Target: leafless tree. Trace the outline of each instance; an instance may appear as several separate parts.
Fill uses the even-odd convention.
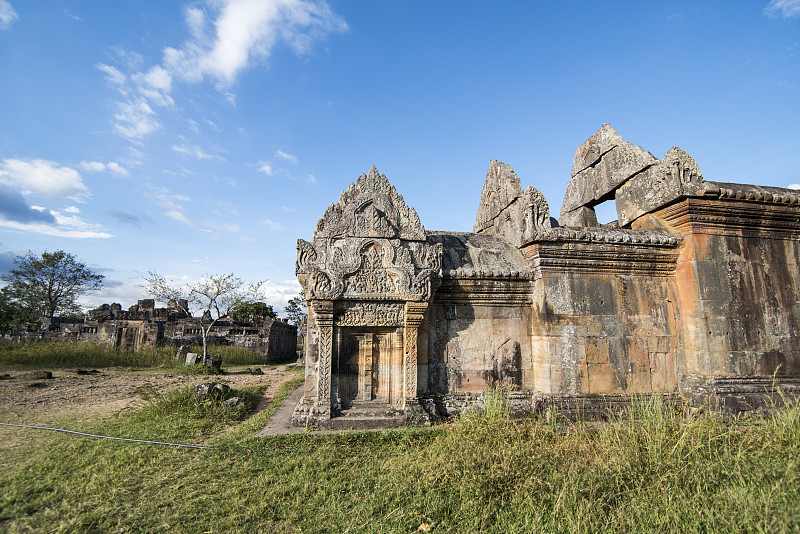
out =
[[[201,312],[200,323],[203,351],[203,364],[207,361],[207,343],[210,330],[218,321],[230,318],[236,309],[265,299],[261,289],[267,280],[247,284],[232,273],[221,275],[206,275],[194,284],[179,285],[152,271],[145,280],[147,293],[158,301],[171,304],[190,316],[193,309]]]

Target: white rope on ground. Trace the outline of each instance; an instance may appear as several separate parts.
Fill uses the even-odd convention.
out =
[[[6,423],[0,422],[0,426],[52,431],[94,438],[114,440],[128,442],[160,445],[176,447],[206,450],[225,451],[237,450],[242,451],[249,455],[253,452],[269,452],[273,454],[308,455],[312,452],[283,450],[246,448],[244,447],[217,447],[176,443],[109,436],[86,433],[53,427]],[[342,457],[369,458],[386,458],[399,456],[395,454],[375,455],[361,455],[343,454]]]
[[[187,448],[210,450],[221,450],[220,448],[214,447],[157,441],[126,438],[109,436],[92,434],[52,427],[38,426],[17,424],[5,423],[0,423],[0,426],[15,427],[42,430],[47,430],[95,438],[115,440],[130,442],[153,444]]]

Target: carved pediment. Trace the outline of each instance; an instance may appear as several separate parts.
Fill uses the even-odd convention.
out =
[[[425,231],[414,209],[407,206],[402,197],[383,175],[373,166],[367,174],[363,174],[342,193],[337,204],[331,204],[318,224],[313,238],[328,238],[341,239],[350,237],[396,239],[419,241],[425,241]]]

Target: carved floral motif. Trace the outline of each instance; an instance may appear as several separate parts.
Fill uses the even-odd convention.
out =
[[[431,296],[432,285],[441,275],[442,245],[399,240],[351,238],[344,240],[317,240],[314,244],[298,240],[298,258],[296,272],[308,299],[320,299],[333,300],[341,298],[386,298],[392,300],[426,300]]]
[[[347,326],[392,327],[403,326],[404,316],[404,305],[401,303],[353,302],[344,301],[339,307],[337,304],[337,311],[335,322],[337,326]]]
[[[396,293],[396,286],[383,264],[383,255],[379,248],[373,245],[368,247],[366,252],[362,254],[363,260],[361,267],[353,275],[346,278],[345,283],[345,292],[349,294],[391,294]]]
[[[425,241],[425,231],[414,209],[407,206],[402,197],[383,175],[373,166],[367,174],[362,174],[355,184],[351,183],[347,190],[342,193],[338,203],[330,206],[318,223],[314,238],[327,238],[366,237]]]

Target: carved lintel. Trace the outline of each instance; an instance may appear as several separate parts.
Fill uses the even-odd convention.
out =
[[[441,244],[430,245],[422,242],[377,238],[354,238],[338,240],[317,240],[312,244],[299,239],[296,272],[307,299],[335,300],[342,298],[372,300],[429,300],[436,283],[441,276],[441,263],[442,249]]]
[[[343,301],[336,304],[335,313],[335,322],[337,326],[399,327],[404,325],[404,303]]]

